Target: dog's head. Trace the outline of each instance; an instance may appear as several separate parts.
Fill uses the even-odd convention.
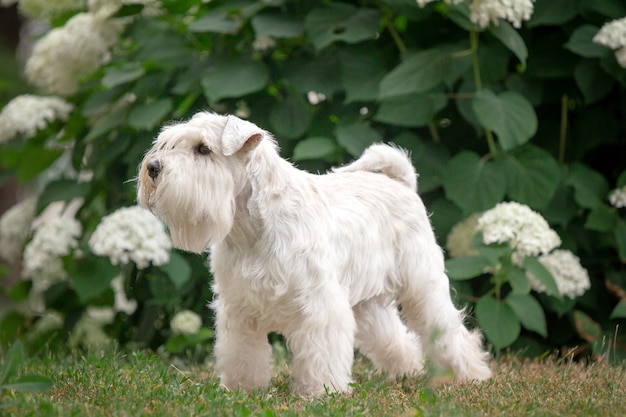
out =
[[[267,133],[252,123],[230,116],[224,116],[202,111],[186,122],[166,126],[153,143],[139,167],[137,200],[139,204],[150,210],[168,225],[175,247],[200,254],[210,246],[223,240],[232,228],[235,211],[235,198],[245,186],[246,166],[251,154]]]

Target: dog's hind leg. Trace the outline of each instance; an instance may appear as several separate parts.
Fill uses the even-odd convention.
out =
[[[216,342],[215,346],[216,368],[220,376],[220,384],[227,389],[237,389],[241,388],[248,392],[266,387],[271,377],[271,347],[267,339],[267,332],[259,329],[255,319],[241,314],[241,312],[233,311],[226,312],[224,304],[218,298],[213,304],[216,314]]]
[[[478,330],[470,331],[464,326],[464,314],[454,306],[450,293],[449,281],[444,270],[443,256],[439,248],[433,245],[428,245],[432,250],[423,251],[419,257],[408,257],[404,266],[405,281],[401,293],[402,315],[409,327],[420,335],[425,353],[441,366],[451,369],[459,380],[482,380],[491,377],[491,371],[487,363],[488,354],[482,348],[482,336]]]
[[[393,304],[382,304],[376,299],[370,299],[356,305],[353,309],[357,323],[356,346],[360,352],[368,357],[377,369],[386,373],[389,379],[394,379],[403,375],[417,375],[423,371],[423,361],[419,336],[408,330],[400,318],[397,307]]]

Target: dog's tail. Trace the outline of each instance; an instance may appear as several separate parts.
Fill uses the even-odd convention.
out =
[[[333,169],[334,172],[345,172],[366,171],[384,174],[390,178],[399,182],[416,191],[417,191],[417,175],[409,155],[407,151],[401,148],[384,144],[374,144],[367,148],[360,158],[348,165]]]

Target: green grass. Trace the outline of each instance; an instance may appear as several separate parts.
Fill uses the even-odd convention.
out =
[[[405,379],[391,383],[373,372],[365,360],[357,359],[355,366],[355,382],[352,394],[329,395],[311,401],[290,396],[288,367],[283,364],[276,366],[276,375],[267,389],[250,395],[239,392],[228,392],[218,388],[218,380],[210,365],[185,367],[182,363],[173,364],[147,352],[141,351],[136,353],[49,355],[45,357],[27,359],[21,373],[33,373],[49,377],[54,384],[52,389],[44,393],[28,393],[9,390],[0,393],[0,415],[14,416],[149,416],[290,416],[309,415],[332,416],[551,416],[626,416],[626,367],[597,362],[589,365],[551,359],[540,361],[529,361],[507,356],[493,363],[495,377],[488,382],[459,384],[443,378]]]

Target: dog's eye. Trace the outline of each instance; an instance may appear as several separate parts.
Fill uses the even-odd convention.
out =
[[[211,150],[207,145],[203,144],[199,144],[195,149],[198,154],[203,155],[209,155],[211,152]]]

